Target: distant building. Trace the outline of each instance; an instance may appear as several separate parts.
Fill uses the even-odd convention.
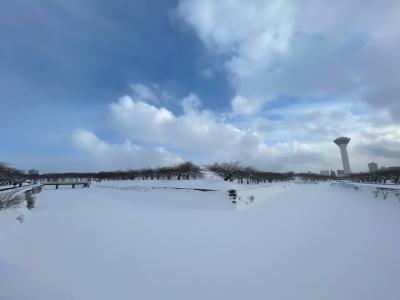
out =
[[[335,171],[331,170],[330,173],[331,171],[331,177],[336,177],[336,175]]]
[[[370,173],[378,171],[378,164],[374,162],[372,162],[368,164],[369,171]]]
[[[337,172],[336,172],[338,176],[342,176],[346,174],[345,173],[344,170],[337,170]]]
[[[320,173],[320,175],[326,176],[330,176],[330,171],[328,170],[321,170]]]

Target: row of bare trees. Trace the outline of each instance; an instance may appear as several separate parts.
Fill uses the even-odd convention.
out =
[[[106,171],[94,173],[49,173],[37,176],[39,180],[46,180],[51,181],[55,180],[80,179],[88,179],[100,181],[105,180],[133,180],[137,179],[144,180],[181,180],[196,179],[202,176],[200,167],[190,162],[186,162],[167,167],[149,168],[123,171]]]
[[[400,167],[394,167],[390,168],[381,170],[371,173],[366,173],[352,174],[351,173],[350,178],[353,182],[366,183],[385,184],[389,183],[396,184],[400,184]]]
[[[50,173],[41,175],[37,175],[37,179],[42,180],[55,181],[61,181],[73,179],[88,179],[100,181],[105,180],[181,180],[196,179],[202,177],[202,168],[190,162],[185,162],[174,166],[121,171],[113,171],[93,173]],[[294,173],[281,173],[260,171],[251,167],[241,165],[239,162],[222,162],[205,166],[205,169],[227,181],[232,181],[236,180],[240,183],[256,183],[278,181],[286,181],[293,178]]]
[[[106,171],[94,173],[49,173],[41,175],[33,175],[32,179],[37,180],[58,181],[86,179],[99,181],[106,180],[181,180],[196,179],[202,177],[202,168],[196,165],[191,162],[185,162],[173,166],[122,171]],[[254,184],[270,182],[285,181],[291,180],[295,177],[301,178],[305,181],[325,181],[333,178],[311,173],[300,173],[296,174],[292,172],[283,173],[273,172],[261,171],[249,166],[245,166],[238,162],[221,162],[207,165],[203,168],[226,181],[236,181],[240,183]]]
[[[19,170],[10,167],[6,164],[0,162],[0,185],[17,185],[28,179],[35,181],[41,180],[48,181],[83,180],[95,180],[99,181],[106,180],[133,180],[137,179],[144,180],[181,180],[196,179],[202,177],[202,172],[200,167],[190,162],[185,162],[172,166],[153,168],[147,168],[123,171],[108,171],[92,173],[49,173],[40,175],[35,172],[26,174]],[[204,166],[204,169],[220,177],[226,181],[236,181],[239,183],[261,183],[291,180],[296,177],[306,181],[323,181],[335,179],[334,177],[311,173],[296,173],[291,172],[283,173],[261,171],[249,166],[245,166],[238,162],[221,162]],[[400,168],[385,171],[381,171],[373,174],[352,174],[350,178],[354,181],[382,183],[388,180],[395,183],[399,183]]]
[[[284,181],[288,181],[294,177],[294,173],[291,172],[287,173],[281,173],[261,171],[254,168],[248,166],[244,166],[238,162],[223,162],[221,163],[216,163],[206,166],[207,170],[218,176],[222,178],[226,181],[232,181],[237,180],[238,183],[246,183],[248,184],[253,183],[257,184],[263,182]]]
[[[13,186],[22,185],[22,183],[26,178],[26,177],[25,173],[21,171],[11,167],[8,165],[4,163],[0,162],[0,186],[13,185]]]
[[[305,182],[315,182],[328,181],[335,180],[337,179],[336,175],[332,174],[328,176],[315,173],[311,173],[310,172],[306,173],[296,173],[295,176],[301,180]]]

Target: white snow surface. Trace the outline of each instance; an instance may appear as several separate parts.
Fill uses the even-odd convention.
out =
[[[88,300],[92,299],[189,300],[255,299],[294,300],[325,299],[396,300],[400,299],[400,202],[395,198],[376,198],[368,191],[357,191],[327,184],[269,184],[252,186],[208,180],[163,182],[147,181],[101,182],[85,189],[46,190],[37,195],[35,206],[31,211],[24,208],[0,211],[0,300]],[[214,192],[150,188],[155,186],[162,187],[208,188],[219,190]],[[237,208],[233,205],[227,194],[232,187],[239,190]],[[22,213],[25,217],[23,224],[14,219]]]

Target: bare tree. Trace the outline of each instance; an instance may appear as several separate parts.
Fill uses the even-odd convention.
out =
[[[222,178],[226,181],[233,181],[234,179],[241,178],[241,177],[243,173],[243,168],[240,163],[236,161],[237,162],[230,162],[216,163],[207,166],[207,169],[218,176]]]
[[[391,183],[394,184],[400,184],[400,167],[390,167],[390,168],[379,170],[372,173],[364,173],[352,174],[348,177],[354,182],[372,183],[379,184]]]
[[[15,169],[10,167],[5,163],[0,162],[0,185],[4,186],[5,185],[12,185],[14,186],[19,185],[21,186],[23,181],[27,178],[26,177],[25,173],[20,170]]]
[[[191,162],[188,161],[180,164],[175,167],[177,175],[177,179],[179,180],[183,178],[182,177],[185,179],[190,179],[191,176],[194,180],[195,179],[201,175],[201,172],[200,167],[197,166]]]

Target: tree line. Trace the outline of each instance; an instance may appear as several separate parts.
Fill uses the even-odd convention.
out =
[[[5,163],[1,162],[0,163],[0,186],[11,185],[15,186],[18,185],[22,185],[22,183],[26,178],[26,174],[20,170],[11,167]]]
[[[349,175],[349,179],[353,181],[353,182],[364,183],[387,184],[385,183],[400,184],[400,167],[393,167],[389,168],[380,170],[370,173],[363,173],[353,174]]]
[[[41,181],[54,181],[77,180],[93,180],[97,181],[110,180],[182,180],[197,179],[203,177],[203,171],[207,171],[221,178],[226,181],[251,184],[291,180],[295,177],[299,177],[306,181],[318,181],[331,179],[329,177],[311,173],[300,173],[288,172],[284,173],[263,171],[256,169],[252,167],[243,165],[239,162],[223,162],[206,165],[201,167],[189,161],[172,166],[152,168],[132,169],[124,171],[79,172],[49,173],[41,174],[28,172],[28,175],[22,171],[10,167],[4,163],[0,163],[0,185],[14,185],[21,184],[24,180]]]
[[[256,184],[264,182],[281,181],[286,181],[291,179],[295,176],[293,172],[283,173],[272,172],[262,171],[256,169],[252,167],[242,165],[240,162],[224,162],[220,163],[216,163],[212,164],[206,166],[206,169],[212,173],[220,177],[226,181],[231,181],[231,182],[235,180],[239,183]]]
[[[51,173],[39,174],[30,172],[27,174],[20,170],[10,167],[8,164],[0,162],[0,186],[9,185],[17,186],[22,184],[25,180],[40,181],[60,181],[73,179],[78,180],[93,180],[97,181],[108,180],[180,180],[197,179],[202,177],[205,170],[221,178],[226,181],[249,184],[253,184],[282,181],[288,181],[296,178],[308,182],[312,182],[332,180],[337,178],[334,176],[328,176],[312,173],[300,173],[288,172],[284,173],[263,171],[244,165],[239,162],[220,162],[206,165],[201,167],[189,161],[172,166],[152,168],[133,169],[124,171],[79,172],[57,173]],[[400,184],[400,168],[391,168],[384,170],[380,170],[374,173],[366,173],[352,174],[342,178],[351,180],[355,182],[378,183],[391,183]]]
[[[208,171],[226,181],[232,181],[237,180],[237,182],[251,184],[264,182],[285,181],[292,179],[294,175],[294,172],[282,173],[261,171],[248,166],[244,166],[238,162],[225,162],[212,164],[201,167],[191,162],[185,162],[174,166],[151,168],[146,168],[134,170],[120,171],[114,171],[91,173],[49,173],[35,176],[36,180],[46,180],[50,181],[55,180],[78,179],[86,179],[99,181],[108,180],[182,180],[197,179],[203,177],[203,172]]]
[[[113,171],[89,172],[78,173],[80,172],[58,173],[49,173],[35,176],[31,179],[38,180],[48,180],[83,179],[99,181],[106,180],[182,180],[197,179],[202,177],[201,168],[191,162],[186,162],[171,166],[154,168],[133,169],[124,171]]]
[[[0,163],[0,186],[13,185],[13,186],[22,185],[23,181],[27,180],[26,179],[26,174],[22,171],[11,167],[5,163],[1,162]]]

